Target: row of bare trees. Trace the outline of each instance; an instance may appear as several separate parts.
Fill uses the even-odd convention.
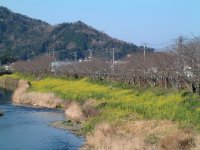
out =
[[[183,88],[187,88],[194,92],[200,93],[200,42],[199,38],[195,38],[188,41],[179,40],[179,42],[171,46],[170,50],[161,52],[153,52],[144,54],[142,53],[138,53],[132,54],[128,57],[122,61],[108,62],[103,59],[94,59],[94,58],[89,61],[77,62],[62,62],[56,61],[52,62],[55,58],[48,56],[41,56],[28,62],[20,61],[13,64],[14,70],[25,73],[31,73],[39,76],[49,74],[49,73],[58,75],[67,76],[73,76],[77,78],[84,76],[88,76],[94,78],[98,78],[102,80],[111,80],[123,82],[130,84],[144,86],[156,86],[160,85],[166,87],[175,87],[179,89]]]
[[[38,76],[42,76],[48,74],[49,74],[49,73],[51,69],[51,63],[53,62],[54,58],[55,57],[50,56],[42,55],[37,57],[32,60],[24,61],[18,61],[12,64],[11,63],[11,67],[15,70],[13,71],[20,72],[26,74],[32,74]]]

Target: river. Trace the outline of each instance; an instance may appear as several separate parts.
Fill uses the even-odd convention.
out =
[[[21,105],[16,105],[11,102],[11,97],[12,93],[8,91],[0,90],[0,111],[5,113],[3,117],[0,117],[0,150],[74,150],[79,149],[84,142],[84,138],[76,136],[67,131],[54,128],[48,126],[50,122],[54,121],[63,120],[65,116],[64,116],[62,111],[50,109],[33,107]]]

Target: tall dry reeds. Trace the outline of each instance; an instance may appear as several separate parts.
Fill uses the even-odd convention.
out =
[[[87,137],[87,146],[91,148],[89,149],[100,150],[136,150],[145,149],[143,140],[140,139],[142,138],[132,136],[127,134],[126,135],[118,132],[109,125],[110,124],[102,123],[104,124],[99,124],[91,135]]]
[[[84,115],[82,111],[81,107],[78,103],[74,102],[72,102],[67,105],[69,106],[66,106],[65,113],[69,118],[75,121],[82,121],[84,119]]]
[[[53,93],[47,93],[33,92],[29,92],[27,91],[30,86],[28,82],[29,81],[21,80],[20,79],[18,86],[18,87],[15,91],[12,98],[13,102],[22,104],[26,104],[38,106],[50,108],[55,108],[64,106],[64,102],[60,99],[56,97]]]
[[[171,123],[163,124],[167,122],[166,121],[162,122],[163,121],[159,122],[154,121],[153,123],[148,121],[141,121],[141,123],[138,122],[140,121],[136,121],[133,125],[136,129],[131,128],[131,125],[128,133],[126,129],[125,129],[115,128],[108,124],[109,123],[104,123],[97,125],[93,133],[88,136],[87,135],[86,145],[82,148],[83,150],[87,149],[98,150],[190,150],[194,149],[196,150],[195,143],[200,143],[199,140],[200,141],[192,132],[179,129],[174,125],[174,127],[172,127]],[[168,128],[174,130],[169,131]],[[135,132],[131,132],[132,129]],[[144,124],[147,125],[145,128]],[[150,127],[148,127],[149,123]],[[155,125],[154,127],[151,125]],[[124,128],[128,127],[124,126]],[[140,125],[142,126],[137,126]]]

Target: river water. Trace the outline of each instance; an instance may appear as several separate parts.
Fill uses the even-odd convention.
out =
[[[58,110],[56,110],[41,108],[19,105],[12,104],[11,99],[11,95],[12,93],[8,91],[0,90],[0,112],[4,112],[6,114],[2,117],[0,117],[0,150],[75,150],[80,148],[84,141],[84,138],[76,136],[67,131],[62,130],[51,127],[48,126],[50,122],[54,121],[63,120],[64,116],[62,112]]]

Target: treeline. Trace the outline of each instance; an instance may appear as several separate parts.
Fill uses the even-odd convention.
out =
[[[87,76],[93,78],[97,78],[101,80],[109,80],[123,82],[132,85],[137,85],[146,87],[150,86],[154,87],[158,86],[171,87],[175,87],[178,89],[187,88],[195,93],[200,93],[200,42],[199,38],[195,38],[188,41],[184,41],[181,39],[171,47],[169,51],[159,52],[137,53],[131,55],[122,61],[117,61],[113,63],[112,61],[107,61],[104,59],[98,59],[92,58],[88,61],[84,62],[70,62],[66,63],[60,62],[55,62],[51,64],[51,62],[54,58],[47,56],[41,56],[47,59],[41,58],[36,58],[40,60],[35,60],[28,62],[16,62],[14,66],[15,71],[26,73],[30,73],[34,74],[38,76],[43,76],[48,74],[52,74],[62,76],[73,76],[77,78]]]

